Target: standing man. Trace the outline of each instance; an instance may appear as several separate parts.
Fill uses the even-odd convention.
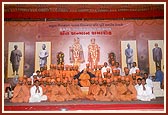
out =
[[[20,62],[22,55],[21,51],[19,49],[18,51],[18,46],[16,45],[14,45],[14,50],[11,51],[10,59],[11,65],[12,63],[13,75],[15,75],[15,71],[16,71],[16,75],[18,75],[18,71],[20,63]]]
[[[100,59],[100,48],[95,42],[95,38],[92,38],[91,40],[91,44],[89,44],[88,49],[88,60],[90,65],[93,70],[94,66],[95,64],[97,66]]]
[[[153,53],[153,59],[155,63],[156,67],[156,70],[158,65],[161,69],[161,67],[162,53],[162,51],[160,47],[158,47],[158,43],[155,43],[155,49],[154,47],[152,51]]]
[[[126,63],[129,70],[132,66],[133,60],[133,49],[131,48],[129,42],[127,45],[127,49],[125,49]]]
[[[40,68],[43,68],[45,66],[43,65],[47,65],[47,58],[49,55],[48,51],[46,49],[46,45],[44,44],[42,44],[42,49],[39,54],[40,62]]]

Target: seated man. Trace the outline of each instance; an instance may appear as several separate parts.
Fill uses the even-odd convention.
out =
[[[90,80],[91,78],[94,78],[97,77],[86,69],[86,68],[80,72],[78,74],[74,75],[74,77],[73,77],[74,79],[78,79],[79,81],[78,81],[78,85],[83,87],[89,87],[90,86],[89,84],[91,83],[87,81]],[[82,82],[83,84],[82,85],[80,81],[81,81],[81,78],[84,82]],[[84,80],[84,79],[86,79]],[[89,75],[89,76],[88,76]],[[89,79],[88,78],[89,78]],[[85,81],[86,80],[86,81]]]
[[[114,85],[112,83],[111,85],[111,80],[109,79],[107,79],[106,92],[105,96],[104,97],[104,101],[112,101],[116,98],[114,97],[118,95],[116,95],[116,90]]]
[[[95,87],[96,89],[95,78],[91,78],[90,82],[91,84],[89,88],[88,95],[85,97],[90,100],[94,100],[94,96],[96,91]]]
[[[162,72],[160,67],[158,65],[157,68],[155,75],[155,80],[156,82],[160,82],[160,85],[162,85],[164,77],[164,73]]]
[[[82,74],[81,74],[79,78],[79,82],[82,87],[89,87],[90,85],[90,80],[89,82],[90,78],[89,74],[88,74],[86,69],[85,68]]]
[[[87,68],[84,69],[80,72],[78,74],[74,75],[73,79],[78,79],[79,80],[78,84],[79,86],[86,87],[86,86],[83,86],[80,84],[80,80],[82,78],[83,79],[84,78],[85,79],[85,76],[86,78],[89,78],[90,81],[90,78],[95,78],[96,76],[87,70]],[[88,81],[86,83],[88,83],[89,84]],[[84,83],[85,85],[87,84]],[[88,75],[90,75],[88,76]],[[89,78],[89,77],[91,77]],[[79,78],[81,78],[79,79]],[[84,74],[83,73],[84,73]],[[82,75],[83,74],[83,75]]]
[[[99,78],[98,82],[99,80],[99,84],[97,90],[98,88],[97,92],[98,91],[95,96],[94,95],[95,100],[99,101],[103,101],[107,100],[104,98],[106,94],[107,89],[106,91],[106,85],[103,84],[103,79],[101,78]]]
[[[52,90],[51,88],[52,92],[51,90],[51,96],[49,97],[49,101],[53,101],[60,102],[66,101],[66,97],[64,97],[66,93],[64,86],[63,87],[62,82],[60,78],[57,78],[56,81],[56,86],[55,84],[55,80],[53,79],[52,78],[53,85],[51,86]]]
[[[129,72],[130,76],[132,73],[136,73],[136,70],[139,70],[138,66],[137,68],[136,65],[137,67],[136,62],[133,62],[133,65],[130,70]]]
[[[32,81],[32,86],[34,83],[34,81],[38,79],[37,74],[38,73],[32,73],[34,74],[30,77]]]
[[[72,88],[71,86],[74,96],[75,94],[75,99],[82,99],[86,97],[84,96],[82,91],[79,85],[78,84],[78,79],[74,79],[72,82]]]
[[[124,71],[122,75],[124,76],[128,76],[130,71],[127,67],[124,67]]]
[[[137,96],[137,92],[134,86],[130,83],[130,79],[128,77],[125,79],[126,83],[125,81],[126,86],[126,90],[123,94],[122,96],[121,94],[121,100],[126,101],[132,101],[137,99],[136,96]]]
[[[115,83],[116,88],[118,96],[118,99],[122,101],[126,100],[123,98],[124,93],[128,90],[127,89],[125,83],[125,78],[120,76],[116,77],[115,80],[117,77],[117,83]],[[122,78],[122,79],[121,80],[121,78]],[[124,78],[124,79],[123,80],[123,78]]]
[[[56,84],[56,80],[54,79],[48,79],[47,81],[50,86],[50,90],[49,88],[50,92],[50,95],[48,95],[48,100],[51,102],[55,101],[55,96],[58,92],[58,90],[56,89],[58,89]],[[58,79],[58,78],[57,77],[57,79]],[[57,83],[58,83],[58,82],[57,81]]]
[[[137,92],[140,85],[141,87],[142,80],[143,79],[139,78],[137,80],[137,84],[134,86],[136,89]]]
[[[32,79],[31,78],[27,78],[27,84],[26,85],[29,89],[30,92],[30,88],[34,85],[32,85]]]
[[[63,87],[61,92],[64,98],[64,99],[68,101],[68,100],[72,100],[75,99],[75,95],[72,95],[71,91],[70,91],[68,86],[69,84],[68,83],[68,79],[67,78],[63,80],[63,86],[65,87]]]
[[[104,62],[104,66],[101,70],[102,78],[104,78],[104,77],[103,73],[106,72],[107,72],[107,68],[111,69],[110,70],[110,73],[112,73],[111,67],[109,66],[108,66],[107,62]]]
[[[144,77],[146,80],[146,85],[147,85],[152,88],[152,93],[153,91],[153,86],[154,88],[152,80],[149,78],[148,73],[144,73]]]
[[[30,93],[29,90],[27,86],[23,84],[23,77],[21,77],[20,76],[19,81],[15,88],[14,89],[13,97],[10,101],[14,103],[20,102],[18,103],[28,102],[29,100],[30,95],[29,97]]]
[[[137,99],[143,101],[151,101],[151,99],[155,99],[155,96],[152,92],[152,88],[147,85],[146,84],[146,79],[144,78],[142,78],[142,84],[138,87],[137,92]]]
[[[30,91],[30,95],[31,95],[29,99],[30,104],[31,103],[33,102],[37,102],[46,101],[47,100],[47,96],[45,95],[43,95],[43,91],[41,86],[39,86],[39,80],[35,80],[34,82],[34,86],[32,87],[31,87]]]
[[[122,70],[119,66],[119,62],[116,62],[115,64],[115,68],[113,69],[118,70],[119,70],[119,75],[122,75]]]
[[[51,90],[50,85],[47,84],[47,79],[45,78],[42,79],[42,84],[40,85],[42,88],[44,96],[45,94],[48,98],[50,96]]]

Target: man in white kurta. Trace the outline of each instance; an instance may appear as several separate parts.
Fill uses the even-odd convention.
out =
[[[145,78],[142,79],[142,84],[138,87],[137,92],[137,99],[143,101],[151,101],[151,99],[155,99],[156,98],[154,94],[152,92],[152,88],[147,85],[146,82]]]
[[[143,79],[139,78],[137,80],[137,85],[136,83],[135,87],[138,92],[138,88],[141,86],[142,80]]]
[[[104,62],[104,66],[101,70],[102,78],[104,78],[104,74],[102,73],[107,72],[107,68],[108,68],[110,69],[110,73],[112,73],[111,67],[109,66],[108,66],[107,62]]]
[[[30,91],[30,95],[31,95],[29,99],[29,100],[30,103],[34,102],[38,102],[45,101],[47,100],[47,96],[42,94],[44,93],[43,92],[42,87],[39,86],[39,81],[37,80],[34,81],[34,85],[35,86],[31,87]]]
[[[136,62],[133,62],[133,66],[131,68],[129,72],[130,75],[132,75],[132,73],[136,73],[136,70],[140,70],[139,69],[136,64]]]
[[[148,73],[144,73],[144,77],[146,80],[146,84],[153,89],[154,85],[153,87],[153,83],[151,79],[149,78]]]

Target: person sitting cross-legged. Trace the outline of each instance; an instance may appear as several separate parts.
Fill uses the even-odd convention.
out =
[[[39,86],[39,80],[35,80],[34,82],[34,86],[32,88],[31,86],[30,92],[30,96],[29,101],[30,103],[34,102],[38,102],[45,101],[47,100],[47,96],[45,95],[43,95],[43,91],[41,86]]]
[[[29,88],[24,84],[23,83],[24,78],[23,77],[19,77],[19,81],[15,88],[14,89],[13,97],[10,101],[13,103],[19,103],[28,102],[29,100],[29,96],[30,98],[29,94],[30,96]]]
[[[137,89],[137,99],[143,101],[151,101],[151,99],[155,99],[156,98],[154,94],[152,92],[152,88],[147,85],[146,83],[146,79],[144,78],[142,78],[142,83]]]

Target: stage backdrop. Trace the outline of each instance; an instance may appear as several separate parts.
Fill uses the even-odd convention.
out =
[[[26,22],[16,22],[12,21],[12,22],[8,21],[4,23],[4,41],[5,49],[4,53],[8,49],[7,44],[12,41],[17,42],[25,42],[25,63],[24,74],[30,75],[34,72],[35,68],[35,42],[51,41],[51,63],[56,63],[57,59],[56,58],[56,54],[61,51],[65,54],[64,61],[65,59],[65,64],[71,64],[69,58],[69,48],[74,42],[74,38],[80,38],[80,44],[82,45],[85,62],[81,64],[80,69],[84,68],[86,63],[88,63],[88,47],[91,38],[95,38],[96,42],[100,48],[100,60],[97,64],[103,64],[106,60],[108,63],[108,53],[114,52],[116,56],[116,60],[121,64],[122,60],[121,56],[125,54],[121,54],[121,41],[128,41],[132,40],[136,41],[137,53],[138,58],[137,59],[138,67],[143,71],[149,71],[149,67],[148,44],[148,40],[164,40],[164,21],[160,19],[155,20],[118,20],[84,21],[62,21],[44,22],[40,21],[32,22],[34,21],[29,22],[25,21]],[[7,53],[3,54],[7,57],[8,55]]]

